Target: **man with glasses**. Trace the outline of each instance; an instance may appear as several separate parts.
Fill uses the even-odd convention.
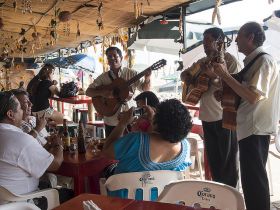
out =
[[[23,132],[20,128],[23,116],[23,111],[17,98],[9,90],[4,92],[0,92],[0,139],[1,143],[0,152],[0,185],[6,188],[10,191],[17,194],[23,194],[38,190],[39,178],[47,171],[54,171],[59,168],[63,160],[63,148],[60,142],[52,147],[49,152],[42,147],[31,135]]]
[[[139,73],[134,70],[128,68],[122,67],[122,61],[123,57],[120,49],[116,47],[110,47],[106,50],[106,54],[110,68],[110,70],[102,74],[96,78],[86,91],[86,95],[92,97],[101,96],[107,98],[113,98],[113,90],[102,89],[96,90],[95,88],[102,85],[107,85],[113,82],[113,80],[117,78],[121,78],[127,81]],[[124,110],[128,110],[129,107],[127,103],[122,107],[112,116],[108,117],[104,115],[105,130],[106,136],[109,136],[114,127],[118,124],[118,116],[120,112]],[[151,70],[143,77],[145,78],[138,81],[131,85],[132,91],[133,95],[136,89],[136,88],[141,91],[146,91],[150,89],[150,82]]]

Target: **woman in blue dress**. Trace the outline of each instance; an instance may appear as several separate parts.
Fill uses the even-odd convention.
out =
[[[114,170],[114,174],[143,171],[164,170],[169,170],[184,171],[191,165],[190,156],[190,146],[186,138],[186,137],[192,126],[192,123],[190,113],[182,103],[176,99],[170,99],[159,103],[154,113],[152,108],[148,106],[145,106],[145,110],[151,121],[152,128],[150,132],[133,132],[123,136],[122,135],[125,129],[133,120],[133,109],[128,110],[120,115],[119,124],[114,129],[105,142],[102,153],[108,157],[119,161]]]

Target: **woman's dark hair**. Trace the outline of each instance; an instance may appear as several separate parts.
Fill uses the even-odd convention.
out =
[[[48,63],[44,65],[39,72],[38,75],[41,80],[45,80],[49,78],[49,76],[55,68],[52,64],[48,64]]]
[[[246,37],[247,37],[252,34],[254,35],[253,43],[254,43],[256,47],[261,47],[266,39],[265,33],[262,27],[259,23],[255,22],[248,22],[242,26],[240,30],[242,30],[244,33]]]
[[[213,28],[206,29],[203,34],[203,35],[210,34],[215,40],[219,40],[217,39],[222,38],[224,41],[225,35],[222,29],[221,29],[217,27],[213,27]]]
[[[15,97],[11,91],[2,91],[4,92],[0,92],[0,105],[1,103],[0,112],[0,121],[4,120],[7,116],[7,112],[10,110],[13,110],[11,111],[16,112],[17,108],[19,105],[19,104],[15,99]]]
[[[158,98],[153,92],[149,91],[145,91],[141,93],[134,98],[135,101],[142,100],[148,99],[147,100],[147,105],[152,106],[150,107],[157,108],[155,107],[159,104],[159,100]]]
[[[107,48],[105,53],[107,57],[109,52],[110,51],[116,51],[121,58],[123,57],[122,54],[121,50],[117,47],[110,47],[108,48]]]
[[[178,100],[176,99],[168,99],[158,104],[156,109],[156,113],[154,117],[154,123],[156,126],[157,130],[160,134],[162,138],[172,143],[176,143],[181,141],[186,137],[190,130],[192,126],[192,122],[190,114],[186,107]]]

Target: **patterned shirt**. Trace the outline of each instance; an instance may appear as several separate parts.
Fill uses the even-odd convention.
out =
[[[36,117],[32,116],[29,116],[27,120],[28,121],[22,121],[21,123],[21,127],[20,127],[23,132],[26,133],[32,132],[30,131],[36,127]],[[36,139],[43,147],[47,142],[48,141],[44,138],[49,135],[48,134],[48,133],[45,128],[43,129],[38,133],[40,135],[37,135]]]

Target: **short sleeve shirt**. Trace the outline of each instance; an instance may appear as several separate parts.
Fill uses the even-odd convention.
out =
[[[26,133],[32,132],[30,131],[36,127],[36,117],[32,116],[29,116],[26,121],[22,121],[21,126],[21,130]],[[36,138],[36,140],[43,146],[47,143],[47,139],[46,141],[45,137],[49,136],[49,135],[46,129],[44,127],[38,134]]]
[[[217,121],[222,119],[222,111],[223,109],[221,105],[221,102],[217,101],[214,96],[214,92],[218,90],[220,88],[214,85],[210,85],[209,89],[204,93],[203,94],[200,101],[200,107],[199,116],[200,120],[208,122],[212,122]],[[229,53],[225,53],[225,60],[229,73],[234,74],[240,71],[241,67],[239,63],[234,56]],[[201,62],[205,60],[205,58],[202,59],[198,61]]]
[[[39,82],[36,92],[34,95],[33,100],[33,111],[36,112],[44,110],[50,107],[49,100],[49,99],[51,96],[51,92],[49,89],[49,87],[53,85],[51,81],[49,80],[43,80]]]
[[[92,84],[90,84],[89,88],[94,88],[103,85],[107,85],[112,83],[112,78],[113,80],[118,77],[122,78],[127,81],[138,74],[138,72],[134,70],[127,68],[123,67],[120,72],[119,70],[119,74],[118,76],[116,75],[111,71],[106,72],[97,77]],[[104,116],[104,123],[111,126],[116,126],[118,123],[118,115],[121,111],[129,109],[131,105],[128,103],[127,103],[123,106],[121,106],[119,110],[112,116],[108,117]],[[142,77],[141,79],[137,81],[131,85],[133,93],[134,93],[136,89],[142,91],[142,88],[144,81]]]
[[[0,151],[0,185],[6,188],[12,192],[18,194],[22,194],[31,192],[37,190],[38,188],[39,179],[47,169],[52,162],[54,158],[52,154],[45,150],[34,138],[28,134],[24,133],[21,129],[9,124],[0,123],[0,140],[1,144]]]

